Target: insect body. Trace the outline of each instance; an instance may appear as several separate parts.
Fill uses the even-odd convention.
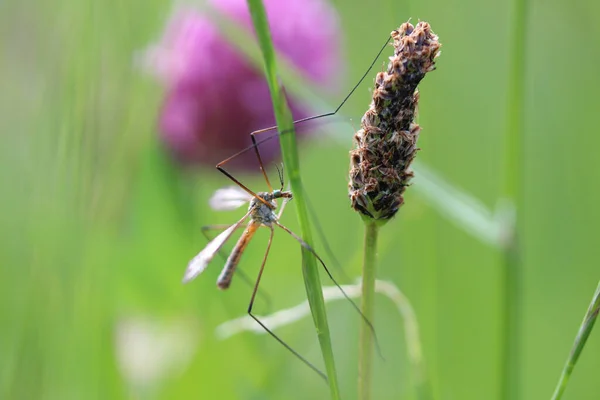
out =
[[[243,252],[257,230],[262,225],[272,228],[273,223],[278,221],[278,217],[274,211],[277,206],[276,199],[281,198],[288,200],[292,199],[292,192],[277,190],[271,193],[267,192],[261,192],[257,193],[258,197],[252,198],[248,210],[250,214],[250,221],[228,258],[224,267],[217,281],[217,286],[221,289],[226,289],[230,286],[233,275]],[[269,206],[259,199],[259,198],[270,204]]]
[[[291,191],[283,191],[283,175],[279,170],[282,189],[268,192],[261,192],[251,195],[245,186],[229,187],[218,190],[209,201],[213,209],[222,210],[229,210],[237,208],[249,201],[249,206],[245,215],[237,222],[229,227],[208,243],[200,253],[190,261],[184,275],[183,282],[188,282],[204,271],[210,262],[237,228],[245,227],[244,231],[228,257],[220,275],[217,280],[217,286],[224,290],[230,286],[234,272],[246,247],[258,229],[262,226],[269,228],[271,232],[266,250],[252,293],[247,312],[266,331],[299,359],[326,380],[325,374],[318,369],[265,326],[252,312],[254,303],[267,258],[273,239],[275,225],[284,230],[316,257],[333,280],[323,261],[307,243],[289,229],[280,223],[279,220],[287,202],[293,198]],[[284,199],[277,215],[275,211],[277,207],[277,199]],[[248,218],[249,222],[244,225]]]
[[[239,239],[228,257],[217,282],[217,286],[221,289],[229,288],[234,273],[244,251],[259,227],[264,226],[271,229],[271,237],[269,241],[267,252],[263,261],[263,267],[270,247],[274,230],[273,225],[281,226],[285,230],[292,233],[278,222],[286,202],[293,198],[291,191],[276,190],[269,192],[258,192],[255,196],[251,196],[244,190],[239,187],[229,187],[218,190],[209,201],[212,208],[219,210],[229,210],[237,208],[249,201],[249,206],[245,215],[236,223],[230,226],[215,238],[195,257],[189,263],[185,273],[183,281],[188,282],[204,271],[214,256],[231,236],[236,229],[245,226],[245,230]],[[277,207],[276,199],[283,199],[284,203],[279,211],[279,215],[275,214]],[[244,225],[246,219],[250,220]]]

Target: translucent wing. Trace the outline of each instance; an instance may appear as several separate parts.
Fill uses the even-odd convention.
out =
[[[223,188],[217,190],[209,200],[209,204],[212,209],[220,211],[233,210],[249,202],[253,197],[248,193],[239,187],[237,185]]]
[[[249,213],[247,213],[242,219],[228,228],[208,243],[204,249],[195,257],[189,262],[183,278],[183,283],[187,283],[205,270],[208,265],[215,255],[233,233],[242,223],[248,217]]]

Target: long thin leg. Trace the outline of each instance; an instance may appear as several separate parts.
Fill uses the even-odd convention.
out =
[[[305,193],[305,197],[310,215],[315,225],[318,234],[320,238],[323,243],[325,251],[333,262],[335,267],[343,276],[345,280],[350,281],[350,279],[347,275],[343,270],[339,261],[331,249],[328,242],[318,218],[310,201],[309,196]],[[286,206],[291,199],[285,197],[277,215],[277,220],[281,220],[280,219]]]
[[[270,225],[271,232],[267,248],[259,272],[254,288],[247,311],[249,316],[253,319],[268,333],[276,340],[299,359],[306,365],[313,370],[327,382],[328,380],[326,375],[281,339],[257,318],[252,312],[255,299],[262,276],[274,235],[274,228]]]
[[[308,210],[318,234],[323,244],[324,249],[334,266],[342,276],[345,281],[350,281],[350,279],[343,269],[340,262],[336,257],[331,248],[321,225],[317,216],[307,193],[305,193],[305,198],[307,205]]]
[[[308,117],[293,121],[294,124],[305,122],[313,120],[324,117],[331,116],[335,115],[343,106],[356,90],[369,73],[377,61],[381,54],[387,46],[389,42],[390,37],[388,36],[385,42],[373,60],[369,67],[365,72],[360,79],[346,96],[334,111],[328,112],[326,113]],[[253,144],[256,144],[254,137],[254,135],[272,130],[277,128],[277,126],[272,126],[274,127],[265,128],[255,131],[251,133]],[[280,133],[283,134],[284,132]]]
[[[341,266],[339,261],[331,249],[327,240],[326,236],[320,223],[315,213],[314,208],[311,203],[307,194],[305,194],[305,197],[310,215],[315,225],[318,234],[323,244],[325,251],[333,262],[335,267],[340,273],[346,281],[350,281],[350,279]],[[286,206],[291,199],[285,198],[281,206],[277,215],[277,219],[280,219]]]
[[[209,231],[214,230],[221,230],[226,229],[231,225],[223,224],[216,224],[214,225],[209,225],[201,227],[201,232],[209,242],[213,239],[208,233]],[[243,270],[238,269],[237,274],[251,289],[254,287],[254,283]],[[272,306],[271,297],[262,290],[256,294],[261,297],[264,301],[266,305],[266,308],[270,310]],[[219,249],[219,256],[226,262],[228,255],[224,253],[222,249]]]
[[[216,168],[230,179],[241,188],[252,196],[262,201],[266,205],[270,208],[274,208],[268,202],[260,197],[253,191],[239,181],[232,175],[221,166],[226,163],[240,154],[242,154],[244,151],[235,154],[222,161],[216,165]]]
[[[253,135],[251,133],[251,136],[256,155],[258,160],[260,169],[264,177],[270,192],[274,191],[273,190],[267,174],[264,168],[264,166],[260,154],[258,145],[257,145]]]
[[[289,198],[284,198],[284,199],[277,215],[277,219],[279,220],[280,219],[287,204],[290,200]]]
[[[273,126],[251,132],[250,134],[253,144],[250,146],[238,152],[217,164],[216,168],[250,194],[256,197],[255,193],[235,179],[230,173],[223,168],[225,164],[234,158],[254,148],[259,160],[261,170],[271,191],[272,189],[266,173],[263,166],[258,149],[258,145],[266,142],[278,136],[277,134],[267,137],[257,141],[255,135],[266,132],[276,130],[278,126]],[[334,111],[300,119],[293,122],[295,124],[335,115],[343,106],[360,85],[369,73],[388,44],[390,39],[388,36],[385,42],[368,68],[359,80]],[[289,131],[284,131],[279,134],[283,134]]]
[[[361,316],[364,321],[369,327],[372,333],[375,340],[376,346],[379,354],[382,359],[384,359],[379,344],[376,334],[375,330],[372,324],[361,311],[358,307],[346,293],[334,278],[324,262],[318,254],[305,241],[289,229],[277,221],[273,222],[291,235],[294,238],[306,249],[314,255],[320,263],[327,274],[336,287],[340,290],[344,297],[351,303],[354,308]]]

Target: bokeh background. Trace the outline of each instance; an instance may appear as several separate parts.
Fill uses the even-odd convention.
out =
[[[0,198],[0,397],[8,399],[157,399],[161,398],[278,399],[327,398],[327,389],[320,379],[267,336],[245,333],[221,342],[213,332],[221,322],[244,315],[251,289],[239,279],[227,293],[216,290],[214,283],[222,261],[217,261],[201,277],[184,287],[180,281],[187,261],[207,243],[199,229],[203,224],[232,222],[241,214],[212,212],[206,204],[211,192],[229,182],[211,167],[181,170],[163,150],[155,125],[163,94],[161,86],[136,66],[135,55],[158,38],[174,4],[165,0],[43,1],[0,1],[0,177],[3,189]],[[598,267],[599,185],[597,117],[599,81],[600,5],[588,0],[529,2],[525,41],[526,59],[524,122],[519,165],[507,165],[505,144],[511,15],[509,2],[468,1],[395,2],[334,1],[343,31],[344,76],[338,93],[325,95],[324,101],[333,107],[368,66],[388,32],[409,18],[428,20],[444,45],[437,69],[422,83],[419,122],[423,127],[418,160],[450,184],[495,209],[501,196],[506,172],[518,167],[521,195],[516,199],[522,247],[521,348],[519,354],[522,399],[549,399],[600,274]],[[425,358],[436,399],[498,399],[500,380],[503,253],[464,229],[418,190],[418,175],[397,218],[381,231],[379,277],[395,282],[411,300],[420,324]],[[369,101],[370,76],[342,110],[347,122],[315,137],[301,148],[303,178],[329,242],[347,275],[359,276],[362,228],[360,219],[348,206],[346,178],[352,133]],[[376,399],[414,398],[404,341],[403,323],[391,301],[378,297],[376,326],[387,361],[376,363]],[[258,314],[292,306],[305,299],[298,244],[282,233],[276,236],[263,286],[271,301],[257,301]],[[328,309],[344,398],[355,398],[358,319],[349,305],[336,301]],[[567,388],[566,399],[596,399],[600,390],[599,336],[594,332]],[[320,366],[319,346],[310,318],[278,330],[282,338]],[[253,277],[262,258],[267,235],[262,232],[245,253],[241,268]],[[237,176],[251,187],[263,188],[260,175],[241,172]],[[292,206],[283,219],[292,229],[298,229]]]

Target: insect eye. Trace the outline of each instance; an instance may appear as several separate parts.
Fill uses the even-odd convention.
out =
[[[281,190],[274,190],[273,193],[273,197],[277,198],[281,197]]]

